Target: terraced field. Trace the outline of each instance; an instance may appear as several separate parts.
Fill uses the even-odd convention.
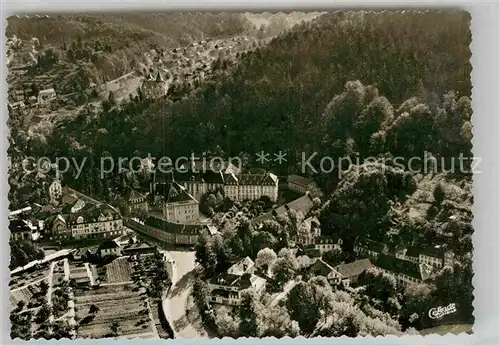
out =
[[[126,258],[119,258],[106,265],[106,282],[110,283],[123,282],[127,282],[132,280],[131,276],[132,270],[132,263]]]
[[[76,316],[79,321],[78,338],[99,338],[111,336],[111,324],[116,321],[119,326],[119,335],[133,337],[137,335],[154,337],[151,321],[148,314],[148,309],[146,303],[146,297],[141,295],[138,291],[133,291],[133,285],[117,285],[113,286],[106,286],[85,292],[80,292],[75,295]],[[90,306],[94,304],[98,307],[98,312],[94,314],[89,314]]]

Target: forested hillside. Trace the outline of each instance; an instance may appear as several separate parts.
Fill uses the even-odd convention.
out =
[[[173,46],[181,44],[187,44],[208,37],[216,37],[222,35],[230,36],[250,32],[253,28],[252,24],[241,14],[233,13],[218,13],[214,14],[198,12],[192,14],[182,13],[151,13],[143,12],[141,13],[71,15],[67,14],[51,15],[47,18],[22,18],[12,17],[8,18],[8,26],[6,32],[7,37],[15,35],[22,39],[38,38],[42,44],[62,45],[64,43],[69,44],[79,37],[85,41],[90,40],[108,40],[112,43],[122,46],[130,46],[137,43],[150,44],[155,44],[163,46]]]
[[[10,47],[8,52],[9,60],[18,64],[35,63],[28,71],[24,83],[31,83],[35,75],[47,74],[53,85],[42,85],[41,88],[54,87],[59,94],[65,94],[87,90],[92,83],[99,85],[140,68],[145,62],[144,53],[149,52],[153,49],[158,53],[208,38],[231,37],[235,35],[252,34],[255,30],[253,24],[241,14],[225,13],[214,14],[202,13],[189,14],[175,13],[145,13],[131,14],[56,15],[38,18],[23,18],[12,17],[8,18],[7,37],[11,38],[15,36],[19,43]],[[19,84],[16,80],[12,80],[10,85]]]
[[[152,102],[137,98],[131,103],[102,112],[86,111],[73,122],[60,124],[59,135],[35,140],[30,147],[36,152],[98,157],[104,153],[113,157],[130,156],[131,150],[136,154],[168,155],[172,157],[211,150],[222,150],[229,154],[287,151],[290,164],[304,152],[318,152],[336,157],[358,153],[363,157],[389,152],[393,155],[421,155],[427,150],[438,156],[470,154],[471,123],[470,84],[469,16],[463,13],[443,13],[427,14],[408,12],[403,14],[386,14],[383,21],[376,14],[336,13],[327,14],[312,22],[299,25],[275,39],[266,47],[242,56],[242,62],[232,69],[219,68],[219,77],[179,101],[173,102],[167,98]]]

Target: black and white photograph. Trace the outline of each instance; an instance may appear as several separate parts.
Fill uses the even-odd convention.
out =
[[[123,338],[141,340],[179,339],[390,336],[472,333],[474,321],[473,251],[473,177],[482,161],[473,155],[471,16],[466,10],[448,10],[215,12],[151,11],[17,14],[7,17],[5,39],[8,97],[8,155],[10,338],[14,340]]]

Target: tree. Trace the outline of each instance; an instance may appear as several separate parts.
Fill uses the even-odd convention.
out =
[[[240,336],[239,325],[239,317],[234,318],[230,315],[228,310],[224,307],[217,311],[215,318],[215,324],[217,327],[218,334],[222,336],[226,336],[231,337],[236,339]]]
[[[272,337],[281,338],[286,336],[292,338],[297,337],[300,333],[300,328],[297,321],[291,319],[286,307],[282,306],[275,306],[267,309],[263,315],[263,319],[264,331],[261,337]]]
[[[327,207],[323,209],[320,219],[325,235],[336,233],[343,239],[352,239],[361,234],[374,240],[381,240],[388,231],[391,225],[388,218],[388,212],[391,206],[390,201],[396,200],[403,201],[417,188],[411,173],[379,163],[366,163],[362,165],[354,167],[344,176]]]
[[[212,216],[208,213],[211,208],[212,210],[219,204],[217,198],[215,194],[210,192],[211,193],[204,194],[201,199],[200,202],[200,211],[205,214],[209,216]],[[222,198],[221,201],[222,203]]]
[[[37,313],[35,321],[38,323],[43,323],[43,322],[48,320],[52,312],[52,309],[47,305],[43,305]]]
[[[300,282],[291,289],[287,296],[286,306],[292,319],[298,322],[301,331],[306,334],[312,333],[321,316],[321,311],[326,308],[327,297],[331,292],[331,288],[326,288],[303,282]]]
[[[297,261],[294,256],[284,256],[278,258],[271,267],[271,271],[276,281],[277,282],[282,285],[294,278],[299,266]]]
[[[23,310],[25,306],[25,302],[22,300],[18,301],[18,302],[16,306],[16,311],[20,312],[21,311]]]
[[[261,250],[267,248],[273,249],[277,247],[277,240],[275,236],[274,236],[270,233],[269,232],[260,230],[254,235],[253,240],[254,243],[256,248]]]
[[[420,330],[423,326],[422,322],[425,320],[424,316],[426,311],[431,308],[429,306],[430,300],[430,296],[432,292],[431,288],[425,284],[419,284],[417,285],[410,285],[405,289],[404,294],[404,303],[402,307],[401,316],[402,320],[406,322],[403,326],[412,326]]]
[[[276,253],[272,250],[268,248],[264,248],[259,251],[255,260],[255,263],[258,268],[261,268],[266,271],[268,270],[277,258],[277,257]]]
[[[91,304],[89,308],[89,314],[90,314],[94,315],[98,313],[100,309],[99,308],[99,307],[94,304]]]
[[[201,313],[203,314],[205,310],[206,310],[208,306],[208,302],[209,294],[210,294],[208,286],[206,282],[198,278],[197,278],[194,283],[192,292],[195,303]]]
[[[10,261],[9,268],[13,269],[27,264],[32,261],[42,259],[44,258],[44,250],[33,244],[31,242],[21,241],[13,241],[12,238],[9,242],[11,252],[10,253]]]
[[[334,267],[340,264],[345,260],[345,256],[342,250],[338,249],[339,248],[335,248],[331,250],[330,250],[322,255],[322,259],[327,263],[333,267]]]
[[[441,183],[438,183],[435,187],[433,191],[433,194],[435,202],[438,205],[442,203],[446,197],[446,193],[444,187]]]
[[[42,295],[46,295],[48,291],[49,285],[47,282],[48,281],[43,280],[42,282],[41,280],[40,287],[40,294]]]
[[[384,310],[387,311],[393,311],[396,305],[390,298],[396,297],[397,289],[397,282],[393,275],[386,273],[382,272],[375,268],[370,268],[361,274],[359,279],[359,283],[366,286],[365,291],[366,295],[373,299],[377,299],[383,302]]]
[[[115,321],[110,324],[110,328],[111,334],[114,338],[115,337],[119,335],[119,331],[120,327],[119,323]]]
[[[72,337],[71,332],[71,328],[66,320],[58,320],[53,323],[52,328],[52,337],[58,340],[62,338],[70,338]]]
[[[239,330],[239,334],[248,337],[259,337],[262,335],[262,331],[264,327],[262,324],[262,318],[261,316],[263,308],[261,303],[258,300],[255,294],[252,291],[242,292],[241,304],[239,308],[239,317],[240,321]]]

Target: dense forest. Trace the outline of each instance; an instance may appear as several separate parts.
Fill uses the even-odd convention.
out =
[[[183,13],[154,13],[93,14],[83,15],[57,14],[39,18],[9,17],[6,33],[7,38],[14,35],[23,40],[28,40],[35,36],[44,45],[56,45],[69,44],[79,37],[85,40],[108,40],[112,44],[124,46],[131,46],[137,44],[154,44],[169,47],[188,44],[206,37],[229,36],[246,33],[253,29],[252,25],[242,14],[234,13],[220,13],[214,14],[199,12],[190,15]]]

